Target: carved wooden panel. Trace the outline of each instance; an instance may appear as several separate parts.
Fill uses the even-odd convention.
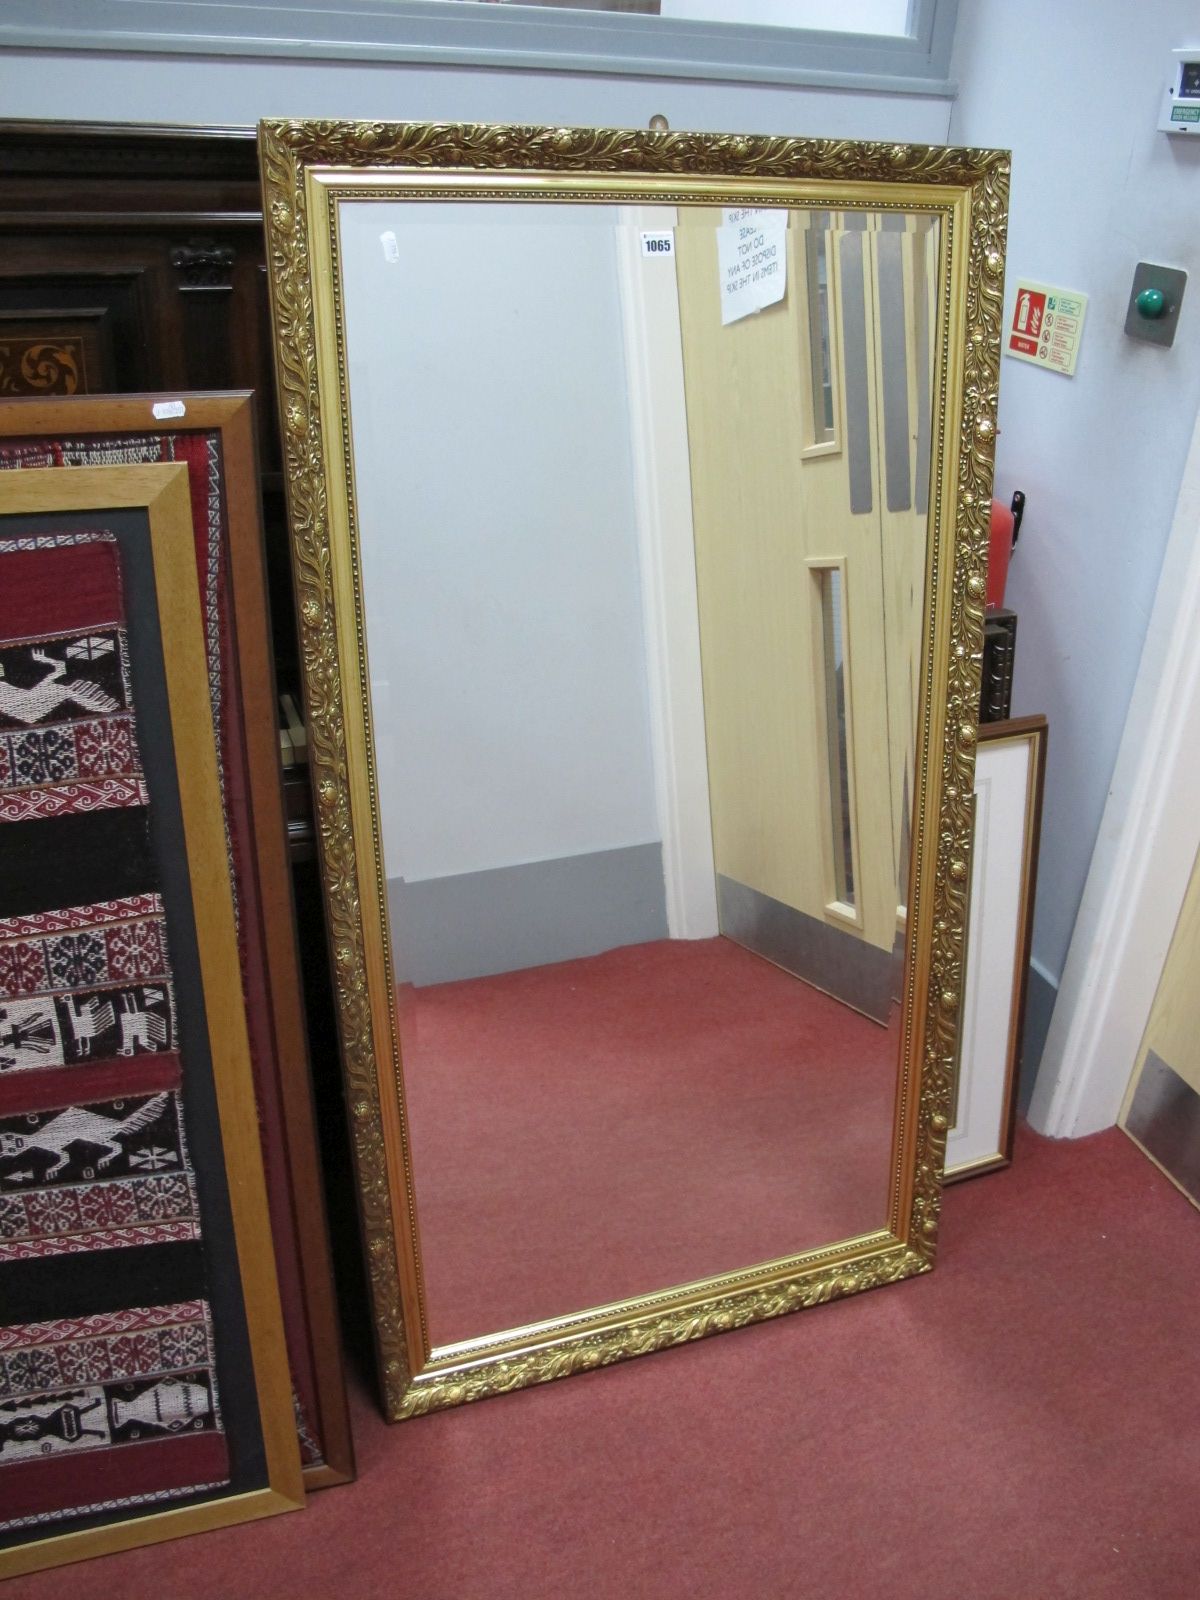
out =
[[[131,386],[137,373],[138,271],[99,275],[87,269],[59,274],[22,270],[21,250],[5,248],[0,265],[0,395],[31,394],[41,396],[100,393]]]
[[[280,468],[256,143],[252,132],[160,132],[134,128],[0,123],[0,394],[53,394],[249,388],[256,392],[276,665],[286,687],[299,685],[291,581]]]
[[[73,320],[35,313],[31,315],[0,311],[0,397],[25,395],[60,396],[98,392],[105,387],[105,359],[95,328],[85,320]]]

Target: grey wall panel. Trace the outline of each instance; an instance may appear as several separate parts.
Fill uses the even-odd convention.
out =
[[[1153,1050],[1149,1050],[1124,1125],[1126,1130],[1163,1168],[1193,1200],[1200,1204],[1200,1095]]]
[[[420,986],[499,973],[596,954],[614,947],[668,938],[661,844],[654,843],[408,883],[396,878],[388,883],[393,952],[398,980]]]
[[[717,875],[719,924],[724,935],[878,1022],[885,1025],[890,1017],[893,987],[893,952],[877,949],[856,936],[799,911],[730,878]]]
[[[581,0],[565,0],[555,7],[436,3],[427,0],[291,0],[178,0],[131,4],[126,0],[6,0],[0,8],[0,48],[112,51],[114,37],[127,52],[385,63],[571,72],[826,86],[872,94],[887,92],[953,98],[955,87],[948,77],[959,0],[912,0],[904,33],[851,32],[598,12]]]

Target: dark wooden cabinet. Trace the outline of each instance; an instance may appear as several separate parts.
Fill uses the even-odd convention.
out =
[[[252,131],[165,129],[0,122],[0,395],[249,389],[256,393],[277,672],[284,686],[295,688],[298,676],[277,426],[256,144]]]

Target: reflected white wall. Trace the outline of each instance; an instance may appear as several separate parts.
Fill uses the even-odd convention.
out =
[[[387,876],[411,881],[624,848],[659,838],[650,747],[628,406],[611,213],[589,208],[394,205],[352,205],[342,210],[349,367]]]

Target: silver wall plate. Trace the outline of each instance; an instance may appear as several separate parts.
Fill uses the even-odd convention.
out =
[[[1173,344],[1187,278],[1187,271],[1146,262],[1139,262],[1136,268],[1129,299],[1124,330],[1128,336],[1167,347]],[[1162,291],[1165,303],[1162,313],[1157,318],[1144,316],[1138,309],[1137,300],[1142,290],[1156,288]]]
[[[1124,1121],[1124,1128],[1196,1204],[1200,1206],[1200,1095],[1171,1067],[1152,1050],[1148,1050],[1139,1081]]]

